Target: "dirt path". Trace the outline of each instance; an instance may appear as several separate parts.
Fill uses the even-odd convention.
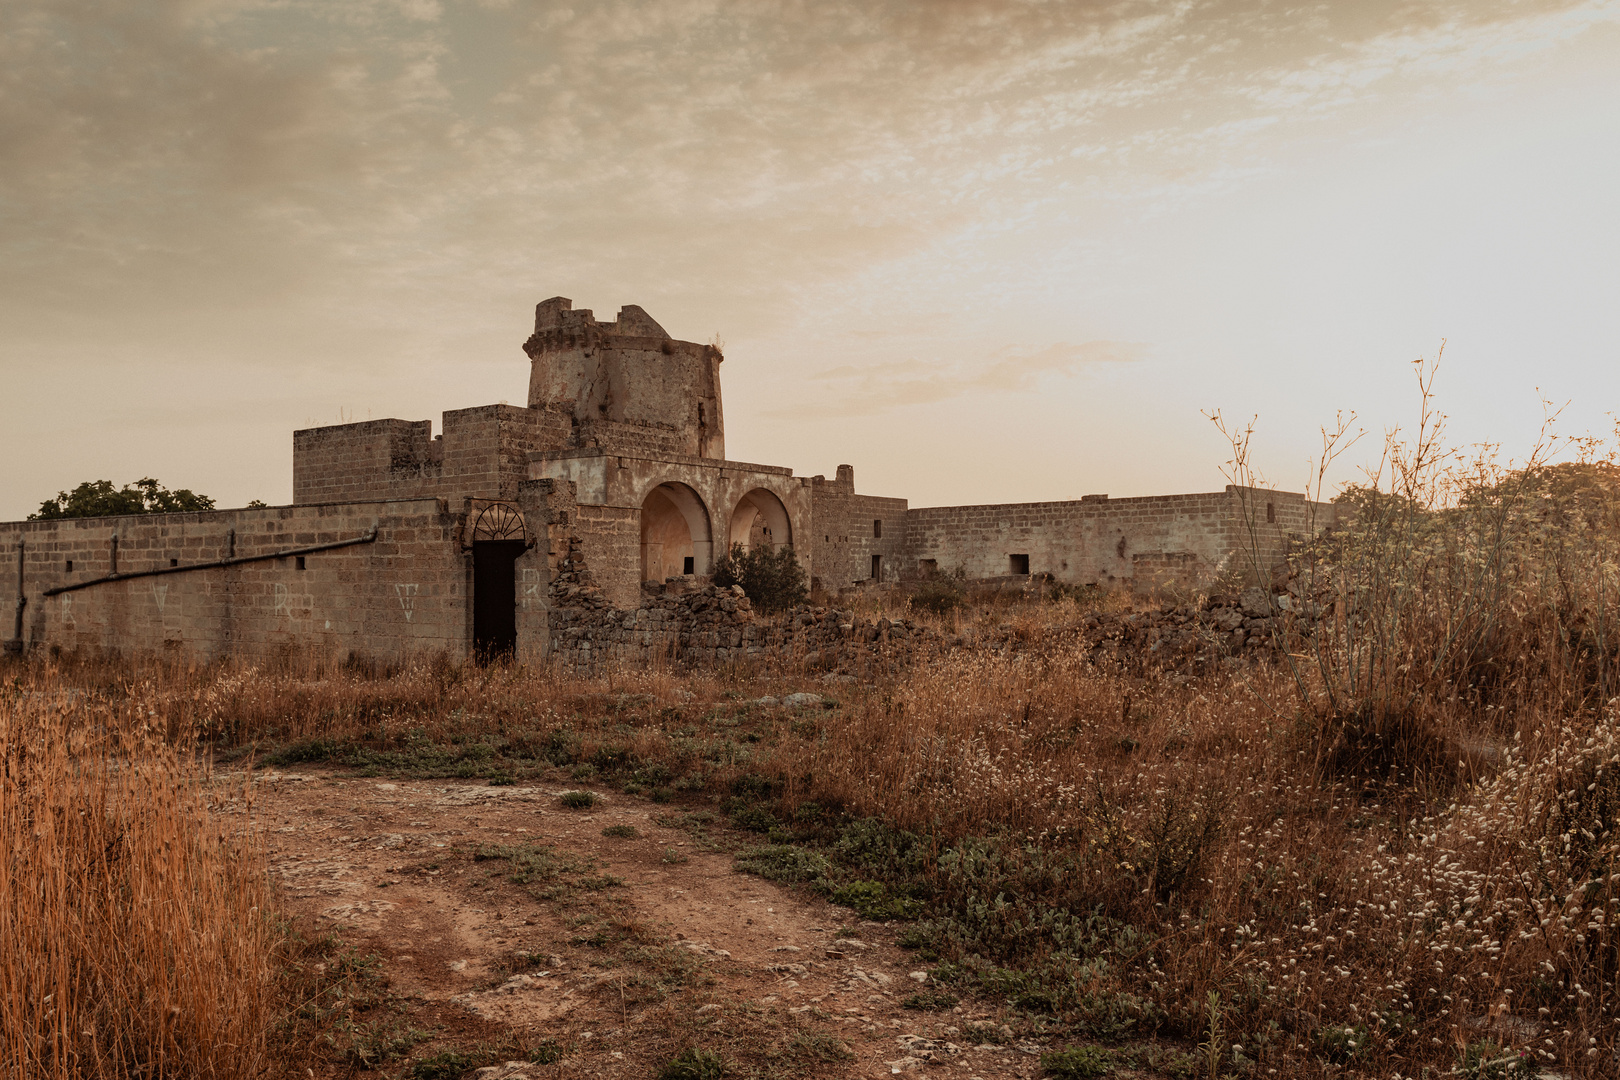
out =
[[[732,858],[711,837],[706,818],[600,790],[594,807],[570,810],[551,786],[485,786],[481,781],[372,779],[313,769],[259,774],[254,785],[255,818],[268,833],[271,868],[289,908],[336,932],[362,953],[374,953],[405,1011],[402,1026],[436,1033],[412,1052],[415,1059],[447,1047],[512,1038],[527,1050],[551,1042],[567,1052],[557,1064],[525,1066],[528,1076],[655,1076],[665,1060],[688,1045],[711,1049],[733,1062],[733,1075],[841,1077],[917,1076],[1030,1077],[1041,1072],[1031,1048],[977,1041],[1000,1023],[993,1011],[966,1004],[928,1013],[901,1006],[908,996],[932,991],[916,957],[895,947],[893,927],[855,922],[852,912],[732,870]]]

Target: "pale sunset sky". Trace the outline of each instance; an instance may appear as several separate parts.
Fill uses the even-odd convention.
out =
[[[635,302],[682,340],[723,340],[728,456],[816,474],[853,463],[859,490],[928,505],[1218,490],[1227,448],[1204,414],[1258,419],[1257,460],[1270,482],[1301,489],[1323,424],[1352,409],[1370,435],[1334,476],[1351,481],[1388,428],[1416,418],[1411,362],[1448,342],[1436,389],[1456,440],[1526,453],[1552,400],[1566,434],[1611,432],[1620,403],[1620,2],[1059,2],[1055,0],[540,2],[521,0],[4,0],[0,7],[0,519],[18,519],[79,480],[156,478],[232,505],[289,502],[292,429],[363,418],[433,419],[444,410],[525,398],[534,304],[558,294],[606,319]]]

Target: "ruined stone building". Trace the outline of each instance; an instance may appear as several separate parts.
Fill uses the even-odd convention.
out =
[[[1056,581],[1133,587],[1196,586],[1240,567],[1240,550],[1273,551],[1307,525],[1303,496],[1246,489],[1167,497],[913,508],[904,499],[857,494],[852,466],[840,465],[831,479],[726,458],[718,348],[674,339],[640,307],[627,306],[609,323],[559,297],[537,305],[534,332],[522,346],[531,363],[527,406],[491,405],[445,412],[437,436],[430,421],[380,420],[295,431],[293,438],[293,504],[281,507],[0,524],[0,552],[11,552],[18,607],[9,649],[176,650],[199,657],[303,651],[330,656],[511,653],[526,661],[609,641],[642,653],[688,651],[691,624],[673,598],[692,591],[731,544],[790,546],[815,581],[828,590],[949,573],[984,579],[1049,573]],[[710,629],[704,655],[724,656],[754,639]]]

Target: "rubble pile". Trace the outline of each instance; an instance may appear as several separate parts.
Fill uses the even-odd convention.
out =
[[[913,620],[861,619],[851,611],[800,605],[779,616],[760,616],[740,586],[681,585],[643,589],[641,606],[633,610],[613,608],[594,583],[577,539],[571,539],[566,557],[560,561],[552,582],[548,621],[553,655],[584,667],[609,659],[643,663],[659,658],[699,664],[722,663],[765,658],[789,660],[813,670],[848,679],[870,672],[875,661],[890,669],[909,660],[926,633]]]
[[[1234,668],[1254,660],[1275,656],[1282,621],[1304,613],[1293,594],[1252,587],[1235,596],[1213,594],[1200,601],[1130,613],[1089,613],[1082,621],[1081,636],[1094,662],[1102,664],[1141,664],[1198,673],[1220,666]]]

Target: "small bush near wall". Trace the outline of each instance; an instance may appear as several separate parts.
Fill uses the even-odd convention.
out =
[[[936,577],[924,581],[913,594],[910,601],[912,608],[942,614],[961,606],[965,598],[964,593],[956,581],[950,578]]]
[[[711,576],[714,584],[724,587],[740,585],[752,603],[763,612],[777,612],[805,602],[808,595],[806,576],[791,547],[774,548],[764,545],[750,550],[737,543],[717,563]]]

